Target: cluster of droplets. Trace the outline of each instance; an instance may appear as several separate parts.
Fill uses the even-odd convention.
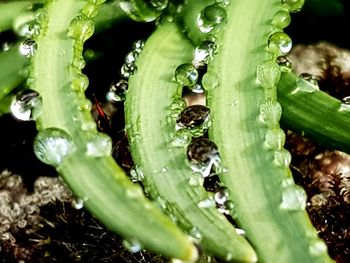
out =
[[[108,91],[106,97],[107,101],[114,103],[126,100],[125,99],[128,88],[128,80],[132,75],[136,73],[137,70],[136,61],[143,49],[144,45],[144,40],[139,40],[134,42],[132,46],[132,50],[127,54],[125,58],[125,62],[120,69],[120,74],[121,78],[118,82],[113,82]]]
[[[260,113],[259,118],[261,122],[266,127],[265,140],[265,147],[269,150],[273,152],[274,160],[275,165],[282,168],[288,169],[291,161],[291,155],[284,147],[286,137],[284,132],[280,129],[279,124],[282,112],[281,106],[277,100],[276,88],[282,72],[290,72],[293,66],[286,56],[290,51],[292,47],[292,42],[290,38],[283,30],[290,22],[290,12],[295,12],[301,9],[303,1],[293,0],[282,0],[282,8],[274,14],[272,21],[273,30],[267,39],[267,48],[269,59],[257,66],[256,73],[256,78],[258,85],[264,89],[265,97],[265,101],[260,107]],[[280,208],[284,210],[291,211],[301,210],[305,209],[307,197],[303,188],[295,184],[291,176],[291,172],[286,172],[286,176],[282,180],[282,192]],[[307,80],[305,76],[300,76],[299,81],[306,81],[311,82],[314,80]]]

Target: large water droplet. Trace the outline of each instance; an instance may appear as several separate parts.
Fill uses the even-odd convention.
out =
[[[127,79],[128,78],[132,76],[132,75],[136,73],[137,69],[137,66],[133,63],[125,63],[121,68],[120,73],[122,77]]]
[[[268,126],[268,127],[273,128],[278,128],[279,126],[279,121],[281,117],[282,112],[282,108],[280,104],[278,102],[274,101],[268,101],[266,102],[260,106],[260,120]]]
[[[75,148],[74,144],[70,136],[64,131],[60,129],[56,128],[46,128],[48,129],[40,130],[34,141],[34,152],[38,159],[43,162],[47,164],[55,166],[59,166],[62,162],[65,157],[73,152],[74,152]]]
[[[279,56],[278,58],[277,56],[276,62],[280,67],[282,72],[291,72],[292,70],[292,62],[285,56]]]
[[[77,92],[83,92],[87,89],[89,84],[89,80],[87,76],[84,74],[80,72],[76,73],[72,81],[72,89]]]
[[[110,86],[110,87],[108,92],[106,96],[106,99],[111,102],[115,102],[124,101],[126,97],[126,93],[128,88],[128,82],[124,80],[119,80],[121,81],[115,82]]]
[[[281,167],[286,166],[284,167],[289,167],[289,166],[291,162],[291,155],[288,150],[282,149],[280,150],[275,151],[274,158],[274,163],[279,166]]]
[[[314,75],[307,73],[301,73],[297,79],[296,82],[296,87],[292,92],[292,94],[299,92],[301,92],[312,93],[320,89],[319,88],[317,79]]]
[[[21,92],[20,94],[16,95],[15,99],[12,102],[10,107],[12,115],[16,118],[23,121],[36,120],[39,116],[41,112],[42,106],[42,98],[39,93],[33,90],[28,89]]]
[[[277,55],[285,55],[290,52],[290,51],[292,47],[292,41],[291,39],[286,33],[282,32],[276,32],[270,36],[268,40],[268,44],[269,50]]]
[[[178,66],[175,71],[175,79],[180,85],[187,86],[192,86],[197,83],[198,77],[198,72],[194,67],[194,66],[188,63],[186,63]]]
[[[300,186],[295,184],[294,183],[292,179],[286,179],[285,182],[282,182],[282,201],[279,208],[287,210],[294,211],[305,209],[306,206],[307,196],[304,189]]]
[[[297,12],[301,10],[303,6],[305,0],[282,0],[283,5],[284,4],[288,7],[288,11],[293,12]]]
[[[289,25],[291,21],[290,13],[285,10],[280,10],[276,12],[273,17],[272,24],[273,25],[278,28],[280,29],[284,29],[285,27],[289,26]]]
[[[192,62],[195,67],[197,68],[205,66],[209,61],[213,59],[213,57],[217,50],[217,47],[215,43],[211,41],[205,40],[200,45],[195,48],[194,54],[194,58]]]
[[[134,253],[140,252],[140,251],[142,247],[140,242],[135,238],[127,238],[122,241],[122,243],[125,249],[127,249],[129,252]]]
[[[281,70],[279,66],[274,62],[269,61],[257,66],[257,70],[256,72],[257,76],[257,80],[260,85],[267,89],[276,87],[277,84],[280,78],[281,72]]]
[[[37,44],[34,40],[30,39],[26,39],[20,44],[19,49],[20,54],[22,54],[24,56],[28,57],[28,58],[33,56],[37,49]]]
[[[311,255],[316,256],[320,256],[327,253],[327,246],[324,241],[318,238],[316,239],[311,241],[309,247],[309,251]]]
[[[112,150],[112,142],[111,138],[107,135],[103,133],[98,133],[88,140],[86,147],[86,153],[88,156],[95,157],[101,157],[108,156],[111,154]]]
[[[85,41],[93,35],[94,31],[94,24],[93,20],[90,19],[84,15],[79,15],[72,20],[69,27],[69,35],[74,38],[81,41]]]
[[[208,121],[210,112],[210,110],[208,107],[201,105],[192,105],[182,110],[177,120],[177,124],[178,128],[193,128],[193,127],[202,125],[205,121]]]
[[[227,19],[227,14],[225,9],[222,5],[218,4],[214,4],[208,6],[203,9],[198,17],[197,21],[197,25],[199,29],[202,33],[208,33],[210,32],[219,25],[225,23]]]
[[[144,176],[143,171],[142,171],[140,166],[136,165],[134,165],[130,171],[130,172],[129,176],[132,182],[141,182],[144,178]]]

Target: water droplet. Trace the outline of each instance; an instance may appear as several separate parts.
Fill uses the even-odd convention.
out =
[[[216,193],[215,193],[214,197],[216,204],[220,206],[220,205],[224,205],[228,199],[229,195],[228,189],[224,187],[220,187]]]
[[[297,79],[296,82],[296,87],[291,93],[293,94],[299,92],[313,93],[314,92],[318,90],[319,90],[317,78],[313,75],[308,73],[301,73]]]
[[[16,27],[16,25],[14,25],[14,30],[19,36],[26,37],[33,37],[39,35],[40,31],[40,26],[37,22],[32,20],[33,21],[28,21],[25,23],[21,24]]]
[[[194,86],[189,87],[190,90],[195,93],[199,94],[203,94],[205,91],[201,84],[197,84],[199,83],[195,84]]]
[[[137,69],[136,65],[132,63],[125,63],[121,68],[120,72],[121,76],[125,78],[129,78],[131,76],[136,73]]]
[[[279,166],[282,167],[284,166],[289,167],[289,166],[291,162],[291,155],[287,150],[283,149],[280,150],[276,151],[275,150],[274,159],[274,163]]]
[[[212,31],[213,29],[218,27],[218,25],[225,23],[227,19],[227,16],[225,8],[221,7],[223,6],[219,4],[215,4],[207,6],[203,9],[198,17],[197,21],[197,25],[199,29],[202,33],[208,33]]]
[[[177,120],[177,124],[178,128],[192,128],[196,126],[200,126],[201,125],[209,119],[210,110],[208,107],[201,105],[193,105],[186,107],[180,114],[180,115]]]
[[[73,66],[76,67],[76,68],[81,70],[82,69],[86,66],[86,63],[84,59],[81,55],[77,55],[79,56],[75,56],[73,62]]]
[[[199,208],[208,208],[215,207],[216,205],[215,199],[211,196],[210,196],[205,199],[200,201],[197,205]]]
[[[265,139],[265,143],[268,148],[275,150],[281,150],[283,147],[284,146],[286,137],[284,131],[280,129],[268,129],[266,132]]]
[[[280,10],[276,12],[273,17],[272,24],[273,25],[278,28],[281,29],[283,29],[290,25],[291,20],[290,13],[285,10]]]
[[[71,202],[71,206],[75,209],[79,210],[83,208],[84,206],[84,200],[80,198],[73,198]]]
[[[135,51],[132,51],[128,53],[125,58],[125,62],[128,63],[134,63],[138,57],[139,56],[139,52]]]
[[[187,155],[189,160],[194,163],[206,163],[212,160],[216,160],[219,159],[219,154],[218,149],[215,143],[204,137],[199,137],[197,138],[193,138],[191,142],[188,147]]]
[[[150,0],[150,4],[158,11],[162,11],[163,10],[167,7],[168,3],[168,0]]]
[[[221,214],[232,215],[230,216],[235,217],[235,207],[234,203],[230,200],[228,200],[221,205],[217,205],[217,209]]]
[[[231,3],[231,0],[216,0],[216,3],[220,3],[222,5],[226,7],[227,6]]]
[[[140,182],[144,179],[144,175],[142,170],[141,169],[138,165],[134,165],[130,171],[130,172],[129,176],[132,182]]]
[[[202,240],[203,236],[197,227],[192,227],[189,231],[188,229],[188,233],[193,239],[194,237],[195,242],[200,242]]]
[[[28,57],[28,58],[33,56],[37,49],[37,44],[34,40],[30,39],[26,39],[20,44],[19,49],[20,54],[22,54],[24,56]]]
[[[345,96],[347,97],[342,98],[341,102],[342,100],[342,103],[340,105],[339,111],[350,111],[350,96]]]
[[[171,139],[171,145],[174,147],[179,147],[183,148],[187,147],[191,140],[191,135],[189,131],[184,129],[179,129],[181,130],[176,131],[173,135]]]
[[[132,253],[137,253],[141,251],[141,243],[135,238],[127,238],[122,241],[122,243],[125,249]]]
[[[274,62],[269,61],[264,63],[257,66],[256,75],[258,83],[262,86],[267,89],[276,87],[277,84],[280,78],[281,72],[281,70],[279,66]]]
[[[83,92],[87,89],[89,84],[89,80],[87,76],[86,75],[79,72],[74,77],[72,81],[72,89],[77,92]]]
[[[97,9],[95,4],[91,3],[86,3],[88,4],[85,4],[82,10],[83,15],[84,15],[89,18],[93,18],[97,15],[98,11],[98,9]]]
[[[235,228],[237,234],[240,235],[245,236],[246,233],[245,230],[239,228]]]
[[[309,249],[310,254],[314,256],[320,256],[327,253],[327,246],[324,241],[318,238],[310,242]]]
[[[282,3],[286,5],[287,6],[289,11],[292,12],[297,12],[301,10],[303,6],[305,0],[282,0]]]
[[[42,98],[39,93],[33,90],[28,90],[23,91],[15,97],[10,106],[11,112],[14,117],[19,120],[26,121],[32,120],[36,120],[39,116],[41,112],[42,104]]]
[[[285,56],[279,56],[278,58],[277,56],[276,62],[280,67],[282,72],[291,72],[292,70],[292,62]]]
[[[212,60],[214,55],[217,51],[217,47],[215,43],[211,41],[205,40],[200,45],[195,48],[194,54],[194,58],[192,62],[195,67],[197,68],[202,67],[206,64],[211,60]]]
[[[88,140],[86,147],[86,153],[88,156],[95,157],[101,157],[108,156],[111,154],[112,150],[112,142],[111,138],[107,135],[103,133],[98,133]]]
[[[94,31],[94,22],[86,16],[84,15],[79,15],[72,20],[69,27],[69,35],[74,38],[81,41],[85,41],[93,35]]]
[[[40,130],[34,141],[34,152],[38,159],[43,162],[47,164],[55,166],[59,166],[62,162],[65,157],[73,152],[74,152],[75,148],[74,144],[70,136],[64,131],[60,129],[56,128],[46,128],[48,129]]]
[[[292,41],[291,39],[286,33],[282,32],[276,32],[269,37],[268,42],[268,46],[270,51],[278,55],[285,55],[290,52],[290,51],[292,47]]]
[[[204,88],[209,91],[214,89],[219,86],[220,83],[219,80],[218,74],[212,71],[206,71],[208,72],[204,74],[201,81]]]
[[[177,82],[181,85],[186,86],[192,86],[197,83],[198,77],[198,72],[194,67],[194,66],[188,63],[186,63],[178,66],[175,71],[175,78]]]
[[[259,116],[261,121],[271,128],[278,128],[279,126],[279,121],[281,117],[282,113],[282,108],[280,104],[278,102],[274,101],[268,101],[266,102],[260,106],[260,114]]]
[[[117,82],[112,84],[106,96],[106,99],[111,102],[115,102],[124,101],[126,97],[126,93],[128,88],[128,82],[124,80],[121,80]]]
[[[132,46],[132,49],[137,52],[140,53],[141,53],[143,48],[145,44],[146,43],[142,40],[137,40],[139,41],[134,42]]]
[[[306,205],[307,198],[306,194],[304,190],[301,186],[292,183],[292,179],[287,179],[288,183],[283,183],[282,188],[282,201],[279,208],[287,210],[294,211],[305,209]]]

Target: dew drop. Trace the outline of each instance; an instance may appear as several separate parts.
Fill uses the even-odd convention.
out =
[[[60,129],[56,128],[46,128],[48,129],[40,130],[34,141],[34,152],[38,159],[43,162],[47,164],[55,166],[59,166],[62,162],[65,157],[73,152],[74,152],[75,148],[74,144],[70,136],[64,131]]]
[[[84,15],[79,15],[72,20],[69,27],[69,35],[74,38],[81,41],[85,41],[93,35],[94,31],[94,22],[86,16]]]
[[[273,25],[278,28],[281,29],[283,29],[290,25],[291,20],[290,13],[285,10],[280,10],[276,12],[273,17],[272,24]]]
[[[128,88],[128,82],[124,80],[121,80],[117,82],[112,84],[110,87],[108,92],[106,96],[106,99],[111,102],[117,102],[124,101],[126,97],[126,93]]]
[[[266,132],[265,139],[265,143],[268,148],[275,150],[281,150],[283,147],[284,146],[286,137],[284,131],[280,129],[268,129]]]
[[[158,11],[162,11],[163,10],[167,7],[169,0],[151,0],[149,1],[153,8],[154,8]]]
[[[73,64],[73,66],[79,69],[83,69],[86,65],[86,63],[84,59],[81,55],[77,55],[79,56],[74,57]]]
[[[16,25],[14,25],[14,30],[19,36],[26,37],[33,37],[39,35],[40,31],[40,26],[37,22],[32,20],[33,21],[28,21],[25,23],[21,24],[16,27]]]
[[[177,131],[173,134],[171,141],[171,145],[174,147],[178,147],[183,148],[187,147],[191,140],[191,136],[190,132],[184,129],[181,129]]]
[[[137,69],[136,65],[133,63],[125,63],[121,68],[120,73],[123,78],[128,78],[134,74],[136,73]]]
[[[295,211],[305,209],[306,206],[307,196],[304,190],[301,186],[294,184],[293,180],[291,179],[286,179],[287,182],[283,182],[282,185],[282,201],[279,208],[291,211]]]
[[[209,198],[204,199],[199,202],[198,202],[197,206],[200,208],[211,208],[216,206],[216,204],[215,199],[211,196],[207,197]]]
[[[231,215],[233,218],[235,215],[235,207],[234,203],[230,200],[228,200],[221,205],[217,205],[217,210],[222,214]]]
[[[217,28],[217,26],[226,22],[227,18],[226,10],[222,6],[222,5],[216,3],[208,6],[203,9],[197,19],[197,25],[199,29],[202,33],[209,33],[215,28]]]
[[[85,4],[82,10],[83,15],[84,15],[89,18],[93,18],[97,15],[98,11],[98,9],[97,9],[95,4],[91,3],[86,3],[88,4]]]
[[[285,56],[279,56],[278,58],[277,56],[276,62],[280,67],[282,72],[291,72],[292,70],[292,62]]]
[[[281,70],[279,66],[274,62],[269,61],[257,66],[256,75],[258,83],[265,88],[273,88],[277,85],[280,78],[281,72]]]
[[[231,0],[216,0],[216,3],[218,3],[226,7],[227,6],[231,3]]]
[[[292,47],[292,41],[291,39],[286,33],[282,32],[276,32],[269,37],[268,42],[268,46],[270,51],[278,55],[285,55],[290,52],[290,51]]]
[[[340,105],[339,111],[345,111],[349,112],[350,110],[350,96],[345,96],[347,97],[342,98],[341,102],[342,100],[342,103]]]
[[[205,122],[209,120],[210,109],[207,107],[203,105],[193,105],[186,107],[180,114],[177,120],[177,126],[180,128],[193,128],[193,127],[202,125]]]
[[[132,253],[137,253],[141,251],[141,243],[135,238],[127,238],[122,241],[122,243],[125,249]]]
[[[291,93],[293,94],[299,92],[313,93],[314,92],[318,90],[319,90],[317,78],[313,75],[308,73],[301,73],[297,79],[296,82],[296,87]]]
[[[289,11],[295,13],[293,12],[297,12],[301,10],[303,6],[305,0],[282,0],[282,3],[286,5],[287,6]]]
[[[218,161],[216,160],[220,159],[218,149],[215,143],[204,137],[199,137],[197,138],[193,138],[191,142],[188,147],[187,154],[189,160],[194,163],[207,163],[213,160]]]
[[[74,209],[79,210],[83,208],[84,206],[84,200],[80,198],[73,198],[71,202],[71,205]]]
[[[175,79],[180,85],[187,86],[192,86],[197,83],[198,77],[198,72],[194,67],[194,66],[188,63],[185,63],[178,66],[175,71]]]
[[[224,187],[220,187],[216,193],[215,192],[214,197],[216,204],[220,206],[220,205],[224,205],[227,201],[229,196],[228,189]]]
[[[218,74],[212,71],[206,71],[208,72],[204,74],[202,78],[202,84],[205,89],[206,90],[211,91],[209,90],[214,90],[215,88],[219,86],[220,83],[219,80]]]
[[[139,182],[143,181],[144,177],[143,171],[140,169],[142,168],[137,165],[134,165],[130,171],[130,172],[129,176],[132,182]]]
[[[274,101],[268,101],[266,102],[260,106],[260,114],[259,116],[261,121],[271,128],[279,127],[279,121],[281,117],[282,113],[282,108],[280,104],[278,102]]]
[[[217,51],[217,47],[215,43],[211,41],[205,40],[200,45],[195,48],[194,54],[194,58],[192,62],[193,65],[197,68],[202,67],[206,64],[211,60],[212,60],[214,55]]]
[[[72,81],[72,89],[77,92],[83,92],[87,89],[89,84],[89,80],[87,76],[86,75],[79,72],[74,77]]]
[[[11,112],[14,117],[19,120],[26,121],[32,120],[36,120],[39,116],[41,112],[42,106],[42,98],[39,93],[33,90],[27,89],[18,94],[12,102],[10,106]]]
[[[189,231],[188,229],[188,234],[193,238],[194,238],[196,242],[200,242],[202,240],[203,236],[197,227],[192,227]]]
[[[199,94],[203,94],[205,91],[203,87],[201,86],[203,85],[201,85],[197,83],[198,84],[196,84],[193,86],[189,87],[190,90],[195,93]]]
[[[323,254],[327,253],[327,246],[324,242],[324,241],[318,238],[316,239],[311,241],[309,247],[309,251],[311,255],[315,256],[319,256]]]
[[[143,48],[145,44],[146,43],[142,40],[139,40],[135,42],[132,45],[132,49],[137,52],[140,53],[141,53]]]
[[[274,158],[274,163],[278,166],[282,167],[284,166],[288,168],[291,162],[291,155],[287,150],[283,149],[277,151],[275,151]]]
[[[26,39],[20,44],[19,49],[20,54],[21,54],[26,57],[28,57],[28,58],[33,56],[37,49],[37,44],[34,40],[30,39]]]
[[[98,133],[88,140],[86,147],[86,153],[88,156],[95,157],[101,157],[108,156],[111,154],[112,150],[112,142],[111,138],[107,135],[103,133]]]
[[[134,50],[130,52],[126,55],[125,60],[126,63],[134,63],[138,57],[139,56],[139,52],[138,52]]]

